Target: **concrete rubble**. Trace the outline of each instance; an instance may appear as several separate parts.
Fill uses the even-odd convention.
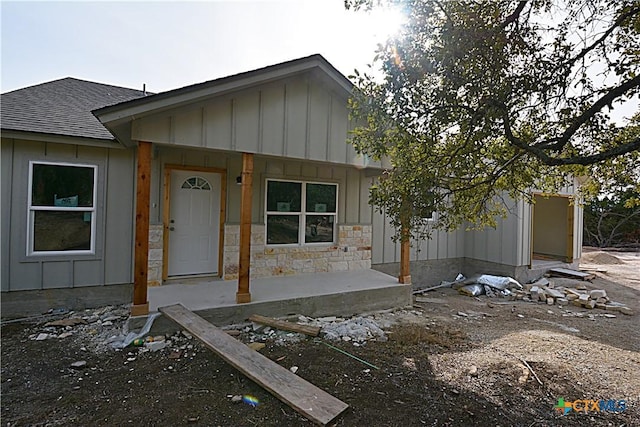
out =
[[[501,297],[528,302],[544,303],[551,306],[556,305],[563,307],[570,305],[590,309],[600,309],[629,315],[633,315],[633,310],[622,303],[611,301],[607,294],[605,289],[588,289],[583,279],[579,281],[566,277],[574,270],[565,270],[565,277],[542,277],[531,283],[527,283],[523,286],[512,278],[487,275],[473,276],[467,279],[460,274],[454,282],[443,282],[442,288],[451,286],[461,294],[474,297],[485,295],[490,298]]]
[[[361,316],[348,319],[332,316],[316,318],[300,315],[296,319],[298,324],[319,327],[321,328],[320,337],[330,341],[335,341],[339,340],[347,342],[351,342],[354,346],[360,346],[371,340],[384,341],[388,340],[382,328],[391,326],[387,324],[382,325],[377,322],[374,315],[368,316]],[[249,335],[248,340],[251,342],[264,342],[271,339],[276,345],[284,345],[301,341],[308,338],[304,334],[283,331],[256,323],[252,323],[252,325],[241,327],[242,331]],[[233,326],[227,332],[233,334]]]
[[[584,284],[565,279],[561,280],[548,279],[543,277],[532,283],[525,284],[522,290],[514,290],[510,298],[513,300],[520,300],[528,302],[532,302],[545,303],[549,305],[557,305],[561,307],[571,305],[583,308],[592,309],[598,309],[630,315],[633,315],[633,310],[622,303],[611,301],[607,294],[605,289],[593,289],[589,290]]]

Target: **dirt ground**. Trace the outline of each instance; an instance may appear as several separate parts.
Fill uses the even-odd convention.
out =
[[[621,263],[611,264],[590,254],[588,267],[599,271],[593,282],[582,282],[590,289],[605,289],[612,300],[622,302],[634,310],[632,315],[569,306],[563,307],[497,298],[462,296],[450,288],[424,293],[412,308],[370,315],[385,330],[388,341],[370,340],[356,347],[353,342],[335,341],[330,344],[366,361],[368,365],[328,347],[323,339],[308,338],[285,340],[273,338],[275,334],[257,334],[246,326],[238,339],[263,341],[267,345],[259,352],[287,368],[298,367],[297,374],[350,405],[331,425],[340,426],[640,426],[640,336],[638,317],[640,297],[640,254],[611,254]],[[54,314],[29,321],[4,323],[1,332],[1,414],[3,426],[122,426],[127,425],[160,426],[309,426],[313,424],[216,356],[195,339],[178,332],[168,335],[172,345],[155,352],[135,347],[117,351],[105,344],[105,338],[119,329],[126,318],[126,306],[78,313]],[[554,408],[561,397],[566,403],[578,400],[615,400],[617,410],[624,399],[625,411],[571,411],[563,416]],[[46,321],[81,318],[85,322],[65,327],[46,326]],[[257,397],[257,406],[233,402],[233,395]],[[35,340],[42,334],[49,334],[47,339]]]

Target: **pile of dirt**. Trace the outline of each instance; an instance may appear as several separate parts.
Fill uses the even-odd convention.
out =
[[[584,253],[581,258],[582,262],[587,264],[602,265],[623,264],[624,262],[617,257],[613,255],[600,251],[594,252]]]

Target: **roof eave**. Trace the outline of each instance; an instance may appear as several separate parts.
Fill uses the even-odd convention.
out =
[[[120,142],[115,138],[111,139],[94,138],[66,135],[46,133],[8,129],[0,129],[0,135],[2,138],[26,140],[33,141],[53,143],[67,144],[114,148],[125,148],[125,145]]]

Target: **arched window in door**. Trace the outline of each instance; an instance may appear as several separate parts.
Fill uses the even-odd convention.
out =
[[[182,184],[181,188],[185,189],[206,190],[211,190],[211,187],[208,181],[201,177],[195,176],[186,179]]]

